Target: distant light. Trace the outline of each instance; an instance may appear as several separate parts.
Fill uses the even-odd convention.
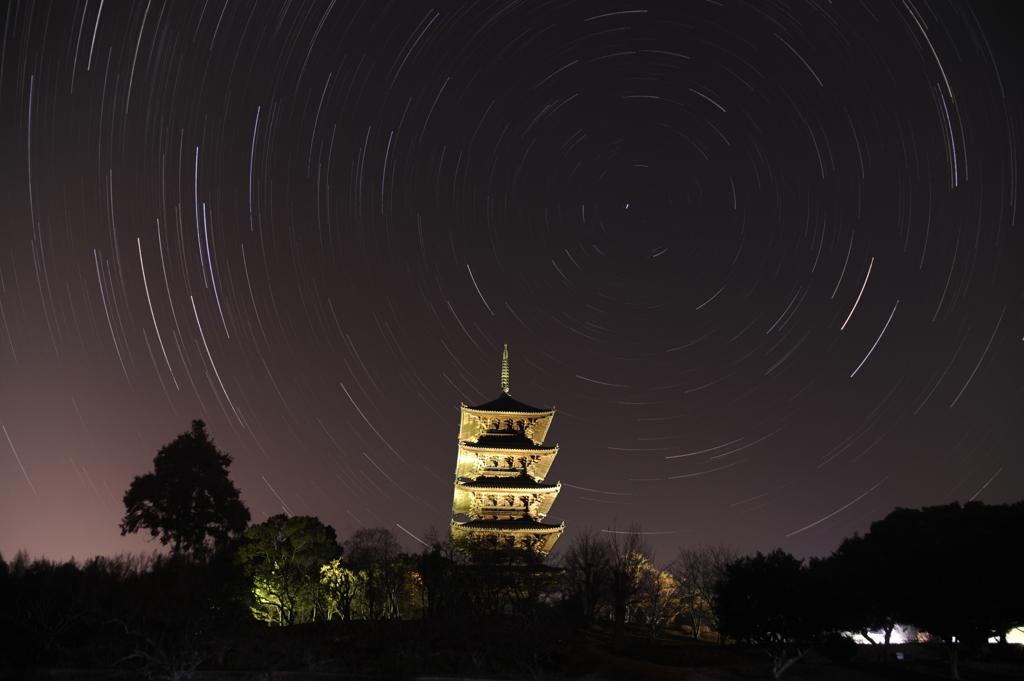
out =
[[[625,207],[625,209],[628,209],[629,208],[629,204],[627,203]]]
[[[918,640],[918,631],[913,627],[897,624],[891,634],[890,639],[890,644],[901,644],[910,642],[914,642]],[[847,632],[857,644],[867,645],[871,643],[860,633]],[[869,632],[875,644],[881,644],[884,640],[884,631],[880,630],[875,630]]]

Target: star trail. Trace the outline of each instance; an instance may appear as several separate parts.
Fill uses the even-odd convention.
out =
[[[139,536],[120,537],[121,496],[163,446],[201,417],[220,448],[234,457],[231,473],[256,523],[280,512],[317,516],[344,538],[363,525],[399,528],[409,551],[430,527],[448,531],[461,404],[485,404],[499,395],[502,346],[510,346],[512,395],[527,404],[558,409],[546,442],[562,448],[548,478],[564,485],[549,521],[567,523],[566,546],[583,526],[603,531],[639,523],[663,560],[691,543],[724,542],[746,551],[782,548],[799,556],[824,555],[892,510],[976,499],[995,505],[1024,498],[1024,263],[1019,213],[1022,122],[1021,54],[1013,10],[982,2],[886,0],[868,3],[596,0],[504,0],[459,3],[307,1],[11,1],[3,12],[0,72],[0,552],[60,559],[154,549]]]

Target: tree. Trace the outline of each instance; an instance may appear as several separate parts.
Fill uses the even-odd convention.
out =
[[[719,628],[719,617],[715,584],[725,577],[725,566],[739,558],[738,551],[729,545],[709,543],[687,548],[680,548],[679,553],[670,566],[669,571],[684,583],[685,592],[684,601],[692,623],[692,637],[697,640],[702,629],[707,627],[717,632]]]
[[[990,637],[999,636],[1024,622],[1024,598],[1017,589],[1007,588],[1000,576],[1013,574],[1024,560],[1024,544],[1014,539],[1024,523],[1024,501],[1008,505],[987,506],[980,502],[969,502],[962,507],[956,502],[947,505],[915,509],[897,508],[884,519],[873,523],[864,538],[846,541],[834,557],[850,573],[858,564],[893,567],[874,595],[874,613],[880,612],[894,622],[913,625],[945,641],[948,649],[951,677],[958,678],[958,647],[960,643],[983,649]]]
[[[836,551],[824,560],[822,567],[834,595],[832,600],[843,629],[859,633],[874,646],[879,644],[871,635],[871,631],[883,631],[880,656],[883,661],[890,659],[889,648],[892,634],[897,624],[896,612],[902,599],[903,583],[906,571],[902,569],[894,569],[898,564],[891,563],[879,544],[865,536],[855,535],[844,540]]]
[[[645,558],[640,566],[639,580],[640,584],[640,594],[634,616],[641,619],[648,644],[652,643],[663,626],[676,618],[683,611],[685,606],[683,582],[671,573],[660,570]]]
[[[773,659],[773,677],[777,678],[790,666],[799,660],[827,628],[822,617],[821,609],[827,599],[816,597],[816,582],[801,561],[779,548],[767,555],[758,552],[754,557],[743,557],[727,565],[724,577],[716,586],[721,623],[720,632],[734,639],[747,641],[764,647]]]
[[[331,608],[327,600],[326,587],[330,585],[322,580],[322,569],[341,554],[334,529],[314,517],[279,514],[260,524],[249,527],[235,556],[252,586],[253,603],[250,610],[257,619],[276,625],[288,625],[328,618]]]
[[[614,625],[613,647],[616,652],[622,652],[625,648],[625,628],[627,613],[635,609],[644,597],[644,569],[653,557],[653,553],[638,524],[634,523],[624,532],[609,530],[610,562],[608,567],[607,580],[614,617]]]
[[[191,679],[197,666],[212,657],[221,657],[228,648],[224,634],[239,621],[242,614],[236,601],[230,597],[230,589],[239,579],[227,551],[215,554],[207,561],[190,560],[185,555],[171,556],[153,554],[151,558],[142,557],[116,563],[102,562],[86,569],[104,575],[116,601],[108,616],[118,625],[119,632],[109,630],[96,641],[103,646],[110,637],[128,647],[118,663],[132,663],[140,677],[151,679]]]
[[[432,526],[423,538],[426,547],[420,555],[417,570],[422,582],[423,607],[426,618],[448,622],[454,621],[464,614],[467,599],[464,593],[466,586],[467,556],[453,546],[450,533],[440,533]]]
[[[73,559],[63,563],[42,558],[30,562],[26,553],[19,551],[12,566],[11,589],[4,604],[10,613],[0,623],[5,625],[3,638],[11,653],[34,663],[54,659],[63,647],[72,642],[78,642],[88,629],[91,608],[82,571]]]
[[[233,457],[219,451],[207,433],[203,420],[194,420],[190,431],[180,435],[160,450],[154,459],[154,472],[135,477],[124,497],[126,514],[120,524],[122,536],[145,528],[164,545],[170,544],[173,554],[204,558],[214,550],[220,550],[244,531],[250,520],[249,510],[241,500],[239,491],[227,474]]]
[[[365,619],[397,618],[401,616],[401,604],[411,585],[412,570],[409,558],[401,553],[401,546],[395,533],[388,528],[363,528],[356,531],[345,543],[350,568],[356,575],[360,586],[357,604],[361,606]]]
[[[611,544],[588,527],[576,533],[564,559],[564,567],[566,574],[563,584],[568,597],[579,604],[584,623],[590,626],[593,622],[600,603],[606,592],[606,580],[612,561]]]
[[[353,604],[358,594],[358,576],[344,565],[340,558],[336,558],[320,568],[320,580],[326,594],[326,619],[332,619],[336,614],[346,621],[353,619]]]

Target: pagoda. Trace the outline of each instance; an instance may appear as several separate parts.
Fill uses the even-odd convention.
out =
[[[554,525],[541,522],[548,513],[561,487],[560,482],[553,485],[543,482],[559,449],[542,444],[556,410],[535,408],[513,399],[510,394],[507,344],[503,353],[501,375],[501,393],[497,399],[475,407],[461,406],[461,421],[454,489],[453,515],[469,517],[468,521],[452,520],[451,529],[453,543],[477,557],[496,551],[521,551],[525,555],[544,556],[550,551],[564,530],[564,523]]]

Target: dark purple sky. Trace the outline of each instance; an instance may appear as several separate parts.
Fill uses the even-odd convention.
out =
[[[548,519],[576,528],[642,525],[664,563],[684,544],[728,541],[746,552],[781,547],[800,556],[823,555],[897,506],[918,507],[974,499],[997,504],[1024,498],[1024,335],[1021,213],[1022,67],[1013,18],[973,2],[491,1],[433,6],[423,2],[26,1],[5,7],[0,63],[0,553],[64,558],[152,549],[141,537],[120,538],[121,498],[134,476],[148,471],[157,450],[202,417],[219,446],[236,458],[230,471],[257,523],[279,512],[316,515],[346,537],[360,525],[395,527],[411,550],[427,527],[449,525],[460,406],[497,397],[502,343],[510,344],[512,395],[527,404],[558,408],[547,442],[562,446],[549,478],[564,485]]]

